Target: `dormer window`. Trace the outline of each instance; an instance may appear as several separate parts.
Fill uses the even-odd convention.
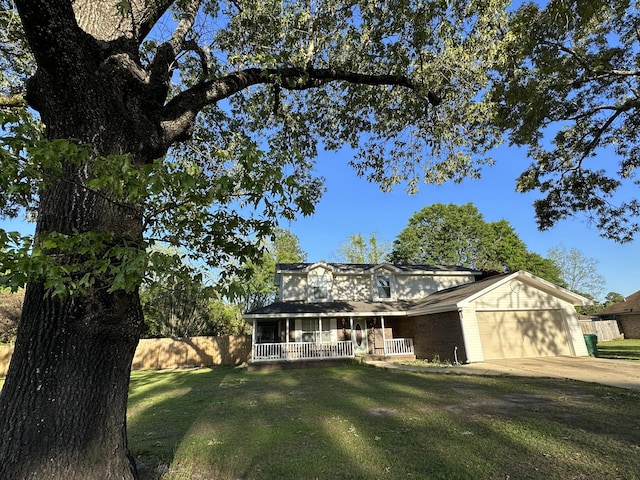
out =
[[[387,298],[385,299],[391,298],[391,284],[389,275],[385,274],[378,274],[375,279],[375,283],[376,293],[377,298]]]
[[[328,277],[324,276],[316,276],[312,277],[310,286],[311,290],[311,296],[313,300],[323,300],[328,298]]]

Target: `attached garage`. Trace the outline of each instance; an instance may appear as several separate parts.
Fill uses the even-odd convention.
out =
[[[472,283],[437,292],[431,295],[407,312],[414,324],[416,355],[428,359],[436,353],[443,359],[453,360],[451,354],[443,357],[442,352],[458,352],[458,359],[462,362],[480,362],[485,360],[553,356],[588,356],[582,332],[579,326],[575,306],[591,304],[590,300],[523,271],[493,276]],[[447,332],[462,332],[449,342],[445,333]],[[432,332],[428,335],[421,335],[417,332]]]
[[[567,330],[566,323],[562,310],[530,310],[526,311],[492,311],[476,312],[480,341],[485,360],[512,358],[521,358],[566,355],[573,355]]]

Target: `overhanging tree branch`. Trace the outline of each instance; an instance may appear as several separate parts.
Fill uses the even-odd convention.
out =
[[[277,85],[282,88],[292,90],[304,90],[320,87],[333,82],[344,82],[352,84],[375,86],[393,86],[405,88],[419,92],[422,88],[408,77],[399,75],[378,75],[364,74],[333,68],[249,68],[214,80],[203,82],[177,95],[165,106],[162,125],[164,129],[166,141],[171,143],[189,134],[196,116],[204,107],[218,102],[254,85],[266,84]],[[425,100],[436,107],[441,100],[432,92],[427,92]]]
[[[146,37],[158,20],[169,8],[174,2],[170,0],[135,0],[104,2],[98,2],[94,0],[74,0],[73,7],[77,17],[80,21],[80,27],[86,32],[105,42],[132,41],[137,45]],[[96,18],[100,18],[99,24],[94,23]]]
[[[95,39],[81,29],[78,25],[71,2],[62,0],[16,0],[16,5],[22,20],[25,33],[39,68],[49,71],[74,71],[86,64],[85,59],[90,58],[98,57],[97,43]]]
[[[186,44],[186,35],[191,31],[198,11],[201,5],[201,0],[189,0],[186,4],[180,20],[173,33],[172,37],[166,42],[159,46],[155,57],[150,67],[150,81],[152,85],[164,87],[160,89],[163,91],[167,88],[171,73],[175,67],[175,61],[178,54],[186,48],[194,48]]]

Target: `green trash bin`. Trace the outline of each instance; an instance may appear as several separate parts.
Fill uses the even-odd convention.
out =
[[[598,357],[597,340],[597,335],[593,334],[585,334],[584,337],[588,352],[589,355],[593,357]]]

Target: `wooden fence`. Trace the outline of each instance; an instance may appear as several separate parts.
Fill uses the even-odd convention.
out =
[[[251,353],[251,336],[222,336],[220,337],[197,337],[177,339],[166,338],[156,339],[144,339],[139,342],[132,365],[133,370],[199,367],[208,367],[218,365],[238,365],[249,361]],[[0,376],[5,376],[13,350],[13,345],[0,346]]]
[[[579,323],[582,330],[583,334],[595,334],[599,341],[617,340],[623,338],[624,336],[620,331],[618,323],[616,320],[599,320],[595,321],[591,320],[579,320]]]

